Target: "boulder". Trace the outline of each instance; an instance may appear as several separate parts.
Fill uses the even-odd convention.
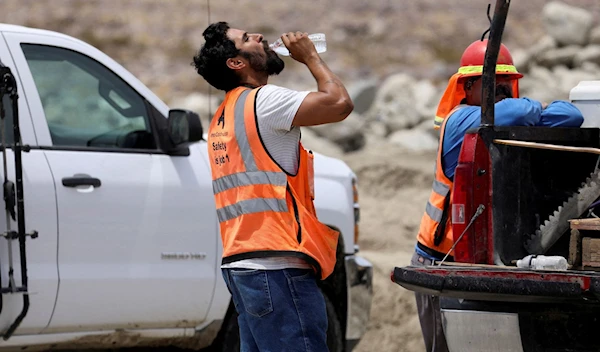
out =
[[[388,127],[390,131],[396,131],[412,127],[419,123],[421,118],[420,114],[415,108],[415,100],[413,86],[417,83],[414,77],[400,72],[385,79],[378,91],[374,102],[371,108],[367,113],[367,117],[370,122],[375,120],[384,122]]]
[[[532,52],[527,50],[521,49],[517,49],[512,52],[513,64],[520,73],[527,73],[529,70],[533,56]]]
[[[531,55],[531,59],[535,62],[545,53],[549,50],[554,49],[558,47],[557,41],[551,36],[545,35],[533,45],[530,47],[529,51]]]
[[[596,26],[598,27],[594,27],[590,32],[589,39],[589,44],[600,44],[600,26]]]
[[[415,129],[396,131],[388,138],[389,142],[400,146],[407,150],[414,152],[418,152],[433,151],[437,150],[438,144],[438,139],[433,136],[429,133],[422,129],[416,128]]]
[[[379,85],[377,81],[373,80],[363,80],[356,83],[351,84],[348,88],[348,92],[352,100],[354,105],[354,109],[353,111],[359,114],[363,114],[367,112],[371,107],[375,99],[377,91]]]
[[[301,142],[305,148],[324,155],[336,158],[341,158],[343,155],[343,151],[339,146],[325,138],[320,137],[313,131],[309,128],[303,127],[301,129]]]
[[[353,112],[345,119],[341,122],[308,127],[318,136],[324,138],[336,144],[345,152],[355,151],[360,149],[365,145],[364,133],[366,125],[366,122],[360,114]]]
[[[600,45],[589,45],[576,53],[573,60],[574,67],[582,67],[585,62],[589,62],[593,63],[598,64],[600,63]]]
[[[552,36],[560,46],[573,45],[584,45],[588,43],[590,33],[593,23],[593,19],[592,14],[584,9],[571,6],[558,1],[552,1],[544,6],[542,13],[542,22],[544,27],[548,34]]]
[[[570,45],[568,46],[562,47],[548,50],[539,56],[537,61],[539,65],[550,68],[555,66],[562,65],[572,66],[574,61],[575,56],[578,54],[582,47],[575,45]]]

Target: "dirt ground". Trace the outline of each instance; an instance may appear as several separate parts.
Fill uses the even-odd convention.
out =
[[[361,209],[360,238],[359,237],[360,253],[374,264],[374,296],[370,320],[367,333],[354,351],[361,352],[422,352],[424,348],[413,293],[397,285],[390,280],[390,273],[394,267],[408,265],[414,249],[417,231],[431,187],[433,176],[434,153],[419,154],[409,153],[389,144],[379,144],[374,142],[362,151],[352,154],[346,154],[343,158],[359,177],[359,198]]]

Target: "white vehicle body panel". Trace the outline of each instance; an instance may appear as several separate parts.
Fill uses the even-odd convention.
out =
[[[33,241],[29,241],[27,251],[28,258],[29,293],[36,300],[36,304],[29,307],[29,312],[16,333],[21,334],[34,334],[42,332],[49,323],[54,307],[58,291],[57,242],[57,223],[56,198],[52,175],[48,164],[42,151],[33,150],[28,153],[23,153],[23,164],[24,200],[32,200],[25,202],[25,213],[28,224],[28,231],[36,229],[44,231],[44,236]],[[9,327],[21,311],[23,304],[22,294],[2,295],[3,312],[0,316],[0,328],[3,332]],[[25,144],[36,145],[36,141],[26,98],[22,94],[18,102],[22,140]],[[8,243],[6,239],[0,237],[0,270],[2,287],[8,287]],[[21,272],[19,264],[20,259],[18,241],[13,239],[11,247],[13,256],[15,286],[21,286]],[[15,70],[15,66],[4,39],[0,34],[0,58],[5,65]],[[14,155],[11,149],[6,152],[9,178],[14,181]],[[7,231],[6,216],[0,216],[0,232]],[[11,220],[10,224],[11,230],[16,230],[17,226],[16,222]],[[23,89],[23,85],[17,76],[18,89]],[[5,131],[6,136],[12,135],[12,129]],[[4,181],[3,171],[0,166],[0,175]],[[10,104],[7,98],[3,104]]]

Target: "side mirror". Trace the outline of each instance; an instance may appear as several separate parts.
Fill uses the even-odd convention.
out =
[[[192,111],[181,109],[172,109],[169,111],[168,124],[168,132],[174,146],[185,146],[191,143],[201,140],[203,135],[203,127],[199,115]]]

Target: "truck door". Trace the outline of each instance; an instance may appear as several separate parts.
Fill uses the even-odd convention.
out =
[[[16,62],[30,70],[22,81],[39,95],[29,100],[39,144],[49,162],[57,193],[58,215],[60,288],[56,307],[50,327],[54,331],[93,330],[123,328],[179,328],[194,327],[204,319],[211,302],[216,278],[217,226],[207,165],[198,148],[191,147],[190,156],[169,156],[159,149],[159,137],[153,118],[163,118],[167,108],[145,87],[123,68],[94,48],[65,37],[10,34],[7,39]]]
[[[22,153],[24,202],[27,233],[37,229],[39,237],[33,240],[29,237],[26,241],[26,249],[28,288],[30,304],[27,314],[13,335],[34,334],[41,333],[49,323],[56,299],[58,286],[57,253],[57,217],[56,198],[53,181],[49,166],[43,152],[36,148],[37,144],[27,103],[28,93],[20,80],[21,66],[15,65],[4,40],[0,40],[0,61],[11,69],[17,81],[18,101],[21,133],[23,144],[32,146],[32,151]],[[21,294],[2,294],[2,303],[0,313],[0,332],[3,334],[21,312],[23,305],[23,298]],[[8,241],[4,238],[0,238],[0,284],[3,289],[8,287],[9,264],[8,259]],[[21,287],[21,271],[18,240],[13,240],[11,246],[13,258],[15,285]],[[10,106],[10,100],[6,97],[3,101],[6,113],[5,132],[7,144],[13,144],[12,129],[12,120],[13,112]],[[10,148],[6,153],[8,164],[8,179],[15,183],[14,154]],[[5,232],[7,227],[3,201],[2,201],[0,221],[0,232]],[[4,179],[3,170],[0,165],[0,184]],[[11,230],[17,230],[16,222],[11,220]]]

